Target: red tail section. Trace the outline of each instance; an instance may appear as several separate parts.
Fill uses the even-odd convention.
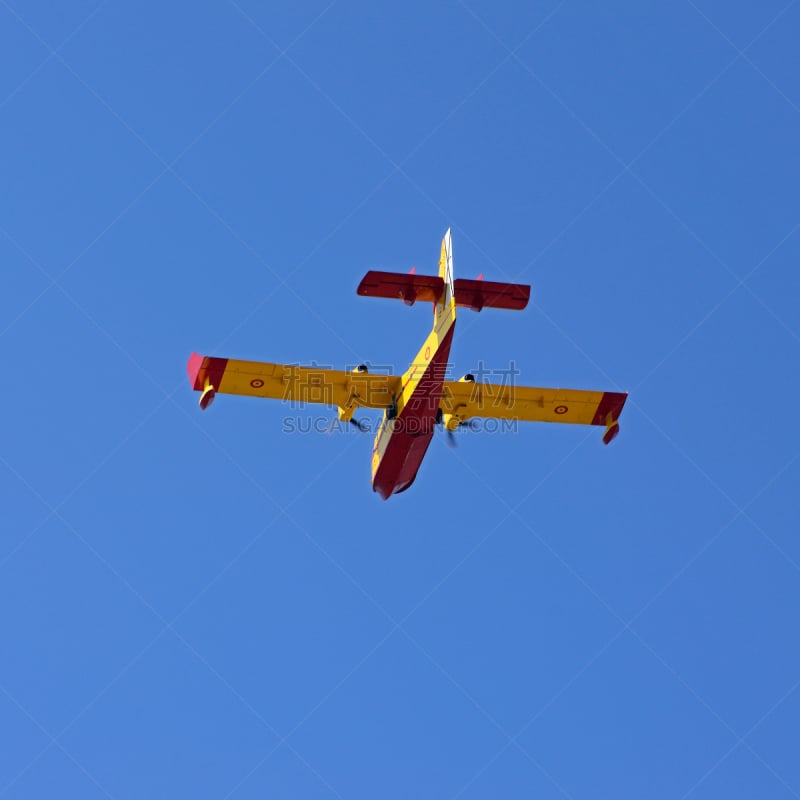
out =
[[[407,305],[412,305],[417,300],[436,302],[440,299],[444,286],[444,280],[437,276],[429,276],[410,273],[398,273],[375,271],[369,271],[362,280],[357,289],[359,295],[403,300]]]
[[[369,271],[362,280],[357,289],[359,295],[403,300],[407,305],[413,305],[415,301],[436,302],[440,299],[444,288],[444,280],[439,276],[373,271]],[[523,310],[529,302],[531,287],[527,285],[463,279],[455,279],[454,284],[455,302],[457,306],[464,307],[477,311],[487,307],[514,310]]]
[[[523,310],[529,302],[531,289],[529,285],[495,282],[480,280],[455,279],[454,286],[456,305],[470,308],[475,311],[479,311],[485,307],[513,310]]]

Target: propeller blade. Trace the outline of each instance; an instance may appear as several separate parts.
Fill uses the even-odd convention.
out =
[[[354,425],[360,432],[368,432],[369,428],[368,424],[362,420],[356,420],[355,418],[351,418],[350,423]]]

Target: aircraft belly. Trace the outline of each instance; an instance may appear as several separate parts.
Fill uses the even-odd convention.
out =
[[[385,499],[410,487],[416,476],[434,433],[439,402],[452,340],[452,326],[429,364],[414,391],[400,414],[394,421],[394,427],[373,478],[373,489]]]
[[[383,499],[387,499],[391,495],[402,491],[410,486],[416,476],[433,435],[432,432],[425,434],[409,434],[396,431],[392,436],[374,478],[373,489],[379,493]]]

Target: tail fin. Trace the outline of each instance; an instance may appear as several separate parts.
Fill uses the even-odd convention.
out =
[[[444,315],[451,315],[455,319],[455,295],[453,275],[453,264],[451,231],[449,227],[442,239],[439,266],[439,277],[444,281],[444,289],[440,299],[435,303],[434,314],[435,320],[437,324]]]

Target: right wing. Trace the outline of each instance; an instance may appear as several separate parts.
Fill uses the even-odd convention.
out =
[[[439,405],[443,413],[460,422],[475,417],[566,423],[605,426],[604,443],[609,443],[619,431],[618,419],[627,398],[627,393],[589,391],[569,389],[556,389],[480,383],[469,381],[449,381],[444,383]]]
[[[207,408],[216,393],[245,395],[301,403],[317,403],[352,410],[359,407],[386,408],[400,390],[401,379],[397,376],[341,371],[312,366],[307,367],[261,362],[255,362],[203,356],[193,353],[189,358],[187,369],[193,389],[203,392],[200,402],[202,408]]]

